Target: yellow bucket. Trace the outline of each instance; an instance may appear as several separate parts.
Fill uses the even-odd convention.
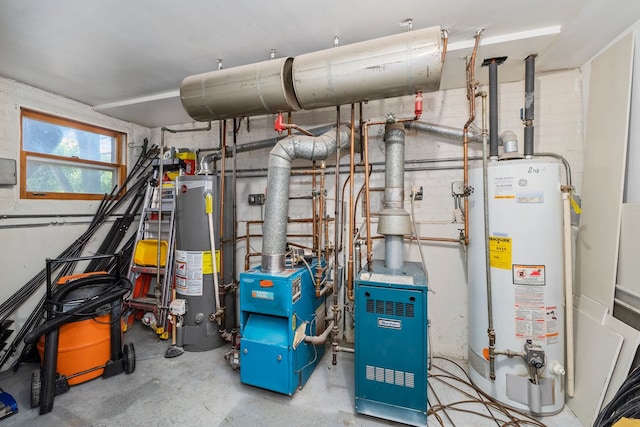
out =
[[[157,266],[158,250],[158,241],[155,239],[144,239],[146,240],[141,240],[137,243],[134,254],[134,263],[138,265],[147,266]],[[161,267],[165,266],[167,257],[168,247],[167,241],[162,240],[160,243],[160,265]]]

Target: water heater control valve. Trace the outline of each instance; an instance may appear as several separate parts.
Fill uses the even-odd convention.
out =
[[[186,300],[184,299],[174,299],[170,304],[169,308],[172,315],[181,316],[179,315],[184,315],[186,312]]]
[[[532,343],[532,340],[527,340],[524,345],[525,355],[525,362],[529,365],[536,369],[542,368],[545,364],[545,353],[541,346]]]

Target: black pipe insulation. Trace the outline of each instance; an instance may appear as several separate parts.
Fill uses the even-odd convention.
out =
[[[498,101],[497,97],[498,89],[497,68],[498,64],[493,60],[489,65],[489,124],[490,138],[489,142],[490,150],[490,158],[498,157],[498,140],[499,136],[498,125]]]
[[[506,59],[508,57],[498,57],[494,58],[486,59],[482,62],[482,66],[489,66],[489,158],[498,158],[499,133],[498,124],[498,76],[497,71],[498,65],[502,64]]]
[[[534,155],[534,127],[533,123],[534,115],[534,103],[535,69],[535,59],[536,55],[529,55],[525,60],[525,95],[524,118],[524,153],[525,157],[530,157]]]

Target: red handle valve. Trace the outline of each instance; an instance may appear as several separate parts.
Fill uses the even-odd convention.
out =
[[[274,130],[278,132],[279,133],[281,133],[287,129],[286,125],[285,125],[282,112],[280,112],[277,117],[274,123]]]
[[[415,102],[415,119],[419,119],[423,111],[423,100],[422,93],[423,92],[419,91],[416,93]]]

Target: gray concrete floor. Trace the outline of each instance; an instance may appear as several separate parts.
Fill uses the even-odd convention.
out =
[[[98,378],[72,387],[70,391],[55,398],[53,412],[40,416],[37,408],[30,408],[30,373],[39,367],[36,363],[23,364],[17,373],[7,372],[0,373],[0,386],[18,401],[19,413],[0,421],[0,426],[175,426],[396,426],[400,424],[355,414],[353,407],[354,403],[353,354],[339,353],[337,366],[332,366],[330,353],[326,354],[303,389],[291,397],[241,384],[238,372],[231,369],[224,357],[229,347],[198,353],[185,353],[177,358],[165,359],[163,354],[170,343],[158,339],[151,329],[137,323],[124,336],[124,342],[134,342],[136,350],[136,370],[129,375],[123,373],[107,379]],[[445,426],[497,426],[496,422],[483,416],[449,409],[438,413]],[[429,398],[432,405],[436,402],[435,394],[444,405],[466,399],[460,393],[437,381],[430,380]],[[560,414],[538,420],[550,427],[578,427],[583,426],[566,406]],[[434,358],[434,366],[440,366],[458,375],[463,375],[454,364]],[[465,404],[457,408],[489,414],[481,404]],[[429,416],[429,426],[441,425],[435,416]]]

